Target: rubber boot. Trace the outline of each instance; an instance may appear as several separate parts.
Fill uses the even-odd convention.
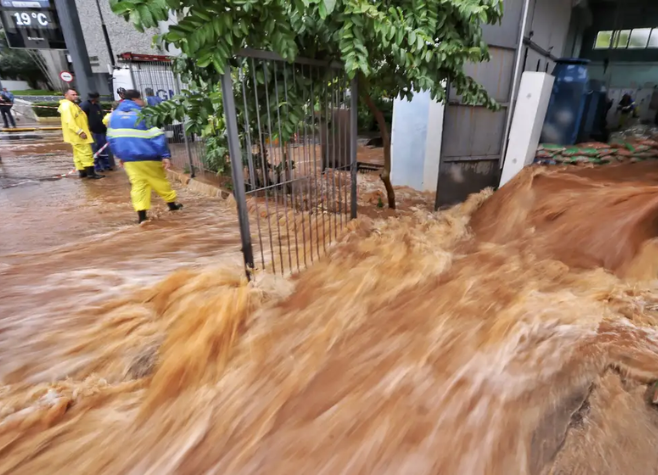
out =
[[[100,179],[106,177],[103,175],[97,174],[95,171],[94,166],[88,166],[90,167],[85,167],[86,174],[88,179]]]
[[[170,211],[175,211],[179,210],[183,208],[183,205],[179,203],[174,202],[170,202],[166,204],[168,205]]]
[[[146,210],[141,210],[139,211],[138,212],[138,224],[140,224],[144,222],[148,219]]]
[[[79,178],[86,178],[87,176],[87,172],[84,170],[78,170],[79,176]]]

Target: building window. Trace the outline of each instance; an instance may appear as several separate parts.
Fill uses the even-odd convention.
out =
[[[649,48],[658,48],[658,29],[653,29],[649,40],[648,47]]]
[[[595,44],[594,49],[609,49],[610,47],[613,34],[613,31],[600,31],[597,35]]]
[[[630,39],[628,44],[628,48],[639,49],[646,49],[651,35],[652,29],[650,28],[645,28],[641,29],[633,29],[630,35]]]
[[[629,30],[610,30],[598,31],[594,46],[594,50],[615,49],[637,49],[658,48],[658,28],[640,28]]]
[[[621,30],[615,32],[613,39],[613,47],[617,49],[623,49],[627,48],[630,36],[632,30]]]

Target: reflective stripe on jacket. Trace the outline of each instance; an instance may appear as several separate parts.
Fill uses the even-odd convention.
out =
[[[133,101],[123,100],[110,116],[107,137],[112,153],[126,162],[141,161],[156,161],[165,158],[170,158],[171,154],[168,148],[166,136],[160,128],[147,128],[144,120],[139,117],[141,107]]]
[[[78,105],[66,99],[60,101],[58,109],[61,117],[63,140],[68,143],[74,144],[93,143],[93,139],[90,133],[86,114]],[[80,138],[80,134],[85,132],[87,139]]]

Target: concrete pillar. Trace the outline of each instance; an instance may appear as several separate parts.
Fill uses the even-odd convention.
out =
[[[394,101],[393,120],[391,136],[392,142],[391,146],[392,160],[391,178],[394,186],[408,186],[420,191],[436,191],[440,163],[444,110],[444,105],[430,99],[430,92],[424,91],[415,94],[411,101],[403,100],[398,98]]]
[[[55,3],[68,52],[71,57],[75,71],[75,83],[79,94],[82,100],[86,100],[89,92],[92,92],[94,83],[93,76],[79,17],[75,2],[75,0],[55,0]]]
[[[506,152],[500,184],[502,186],[514,177],[523,167],[531,164],[535,157],[550,98],[553,85],[555,79],[552,75],[540,72],[525,72],[522,76],[510,131],[508,147]]]

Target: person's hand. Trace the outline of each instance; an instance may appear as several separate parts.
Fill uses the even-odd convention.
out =
[[[165,170],[169,170],[171,167],[171,163],[170,159],[166,158],[165,158],[163,159],[162,160],[163,166]]]
[[[118,162],[118,166],[121,168],[124,168],[124,164],[123,160],[117,158],[116,161]]]
[[[81,132],[80,135],[80,137],[84,140],[88,139],[87,138],[87,136],[85,132]]]

